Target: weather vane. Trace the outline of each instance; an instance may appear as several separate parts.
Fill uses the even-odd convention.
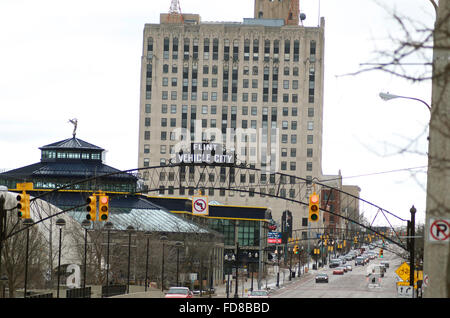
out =
[[[76,135],[77,123],[77,119],[75,118],[73,119],[71,119],[68,121],[74,125],[73,135],[74,139]]]

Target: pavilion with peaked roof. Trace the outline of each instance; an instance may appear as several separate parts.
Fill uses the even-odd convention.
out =
[[[4,185],[11,189],[16,187],[16,183],[28,182],[32,182],[35,188],[44,189],[54,189],[64,185],[77,183],[67,188],[74,190],[95,190],[129,192],[136,192],[137,181],[137,177],[129,173],[124,173],[119,170],[104,164],[102,160],[104,149],[75,137],[75,135],[71,138],[67,139],[40,147],[41,153],[41,158],[40,162],[5,172],[0,174],[0,184]],[[94,178],[102,175],[106,176],[95,179]],[[88,179],[85,183],[81,181]]]

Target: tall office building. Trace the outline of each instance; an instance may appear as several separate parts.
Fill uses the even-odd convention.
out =
[[[166,14],[160,14],[160,24],[146,24],[143,33],[139,135],[139,167],[165,165],[178,156],[180,143],[209,140],[233,149],[241,160],[262,171],[239,176],[232,170],[225,176],[239,181],[239,185],[251,192],[205,189],[210,199],[225,204],[271,207],[273,219],[278,222],[290,218],[289,231],[294,231],[292,237],[305,236],[308,216],[307,206],[270,196],[275,195],[308,202],[308,195],[315,190],[311,182],[314,178],[321,179],[324,63],[324,18],[318,27],[306,27],[299,25],[298,0],[255,0],[254,18],[244,18],[242,22],[202,22],[198,14],[182,14],[176,7]],[[189,196],[195,193],[192,187],[186,186],[179,189],[161,188],[158,193],[170,196]],[[274,185],[274,172],[306,178],[307,182],[291,184],[289,178],[282,180],[283,186]],[[199,171],[191,179],[206,178]],[[150,183],[149,176],[143,173],[144,183]],[[176,180],[186,179],[189,171],[182,171],[183,177]],[[217,178],[223,172],[217,166]]]

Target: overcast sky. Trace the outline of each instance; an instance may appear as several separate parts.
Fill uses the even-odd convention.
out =
[[[159,23],[159,14],[168,11],[171,0],[38,0],[0,0],[0,171],[16,168],[40,161],[39,147],[72,137],[73,126],[67,120],[78,118],[77,137],[106,149],[106,164],[121,170],[137,168],[138,158],[138,125],[140,66],[145,23]],[[434,11],[428,0],[300,0],[300,11],[306,14],[305,26],[318,26],[319,15],[325,17],[325,66],[323,160],[323,173],[332,175],[341,170],[345,183],[361,186],[361,197],[405,219],[409,219],[409,209],[414,204],[417,209],[416,222],[425,220],[427,129],[430,113],[422,103],[398,98],[387,103],[379,98],[378,93],[388,91],[394,94],[419,98],[431,104],[431,81],[414,83],[377,71],[351,76],[343,76],[361,69],[361,64],[382,61],[376,52],[396,48],[391,38],[402,37],[399,25],[392,19],[392,11],[430,28],[434,24]],[[182,13],[199,13],[203,21],[233,21],[242,22],[244,18],[253,17],[254,0],[180,0]],[[411,144],[408,152],[401,151],[404,147]]]

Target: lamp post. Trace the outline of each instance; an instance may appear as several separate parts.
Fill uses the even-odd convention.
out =
[[[253,255],[250,251],[248,254],[249,260],[248,265],[249,263],[249,270],[251,265],[252,269],[251,270],[251,284],[250,291],[253,291],[253,281],[254,263],[254,259],[255,259],[259,258],[259,254],[258,252],[254,252]]]
[[[162,235],[160,236],[160,240],[162,243],[162,258],[161,275],[161,290],[163,293],[164,289],[164,252],[165,246],[164,242],[168,239],[166,235]]]
[[[91,225],[91,223],[89,220],[85,219],[86,220],[83,220],[81,225],[85,230],[85,234],[84,241],[85,239],[84,254],[84,265],[83,284],[83,288],[87,287],[86,286],[86,282],[87,264],[87,232]]]
[[[114,227],[112,222],[106,222],[106,223],[104,226],[104,227],[107,231],[107,262],[106,281],[106,292],[107,298],[109,295],[109,266],[110,268],[109,259],[109,254],[110,236],[110,232],[113,228]],[[102,296],[103,298],[103,294],[102,292]]]
[[[234,253],[228,253],[230,254],[225,254],[224,258],[228,263],[227,270],[228,268],[227,275],[227,283],[226,290],[227,298],[229,298],[230,286],[230,275],[229,270],[230,268],[229,263],[234,263],[236,259]],[[231,272],[232,274],[232,271]]]
[[[238,280],[239,262],[239,242],[236,242],[236,276],[235,291],[234,298],[239,298],[238,293]]]
[[[131,236],[134,231],[134,227],[130,225],[126,229],[129,235],[128,254],[128,263],[127,280],[127,293],[129,294],[130,273],[130,269],[131,251]]]
[[[386,101],[388,101],[392,99],[399,98],[408,99],[418,101],[422,103],[431,111],[431,107],[429,104],[422,100],[417,98],[412,97],[402,96],[386,93],[380,92],[382,93],[379,93],[380,98],[381,98]]]
[[[60,276],[60,272],[61,258],[61,254],[62,236],[62,228],[66,225],[66,221],[63,219],[61,218],[56,221],[56,224],[59,228],[59,246],[58,265],[57,286],[57,298],[59,298],[59,294]]]
[[[35,222],[31,219],[25,219],[23,223],[23,224],[27,229],[26,247],[25,260],[25,270],[24,289],[24,298],[26,298],[27,290],[27,286],[28,266],[28,261],[29,241],[29,227]]]
[[[146,263],[145,280],[145,292],[147,291],[148,281],[148,268],[149,250],[149,244],[150,236],[153,234],[149,231],[147,231],[143,234],[145,235],[147,239],[146,256]]]
[[[175,244],[175,245],[177,249],[177,257],[176,274],[176,286],[179,286],[179,249],[182,245],[183,247],[183,243],[179,241],[178,240]]]
[[[6,211],[4,207],[5,202],[6,200],[2,193],[6,194],[8,190],[6,186],[0,186],[0,238],[0,276],[2,272],[2,253],[4,237],[6,233]]]

